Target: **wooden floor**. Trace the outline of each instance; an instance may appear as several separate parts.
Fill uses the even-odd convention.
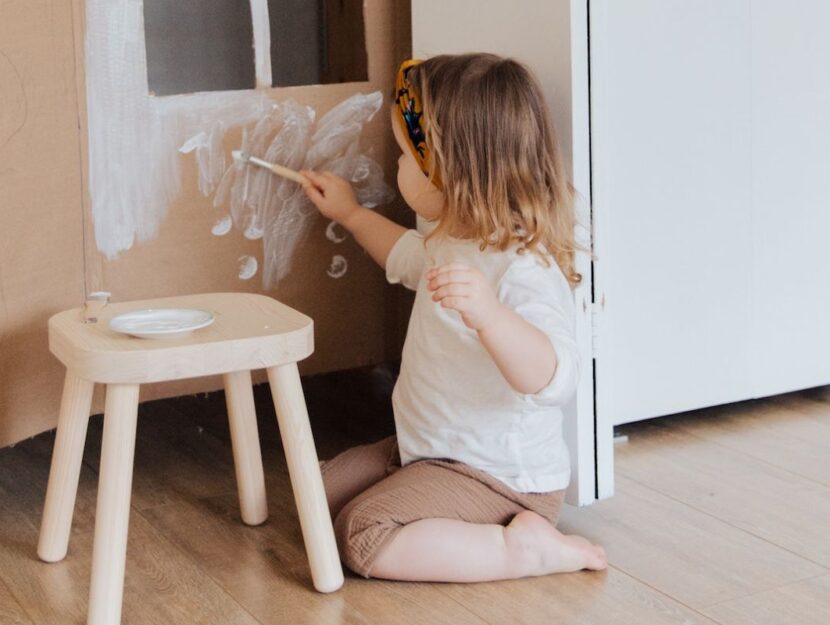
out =
[[[256,389],[271,516],[265,525],[251,529],[240,523],[222,393],[146,403],[140,409],[123,615],[123,622],[144,625],[209,624],[500,624],[513,623],[619,624],[826,625],[830,614],[830,387],[671,416],[621,427],[629,442],[616,446],[616,496],[586,508],[565,507],[559,527],[566,533],[578,533],[606,546],[610,569],[502,582],[464,585],[392,582],[362,579],[348,572],[342,590],[327,596],[313,592],[267,386]],[[101,418],[92,418],[69,553],[64,562],[46,565],[36,559],[35,547],[54,434],[45,434],[0,452],[0,624],[19,625],[85,623]],[[321,459],[352,445],[381,438],[394,430],[387,405],[390,376],[380,369],[304,380]]]

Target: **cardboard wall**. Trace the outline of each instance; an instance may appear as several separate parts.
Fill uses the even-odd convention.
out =
[[[236,230],[221,238],[210,234],[216,215],[209,199],[198,194],[194,158],[183,156],[183,192],[173,204],[157,238],[137,245],[109,262],[97,251],[92,231],[86,161],[86,108],[84,99],[83,0],[0,3],[0,447],[56,426],[64,368],[48,351],[47,320],[54,312],[82,305],[86,292],[111,290],[113,302],[212,291],[248,291],[265,293],[311,316],[315,321],[315,353],[301,364],[301,373],[308,374],[376,363],[399,356],[410,298],[386,284],[382,272],[351,238],[336,247],[324,235],[326,220],[318,219],[297,251],[292,274],[271,292],[262,289],[259,274],[248,282],[239,280],[237,259],[246,253],[262,259],[262,241],[248,241]],[[291,98],[315,108],[319,116],[352,94],[380,90],[388,100],[397,63],[410,54],[410,9],[408,0],[366,0],[365,13],[369,82],[271,89],[275,99]],[[367,124],[362,141],[384,167],[387,182],[394,187],[397,150],[384,112]],[[142,386],[141,400],[220,389],[222,378],[216,377]],[[325,274],[334,252],[348,257],[349,271],[336,281]],[[405,224],[412,219],[399,200],[380,210]],[[96,388],[92,413],[103,412],[103,388]],[[265,381],[264,371],[255,373],[254,383]],[[227,152],[231,151],[234,133],[229,133]]]

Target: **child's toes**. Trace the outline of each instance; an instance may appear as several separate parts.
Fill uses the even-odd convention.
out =
[[[607,559],[604,548],[599,545],[594,545],[595,549],[593,555],[589,559],[587,567],[592,570],[603,570],[607,568]]]

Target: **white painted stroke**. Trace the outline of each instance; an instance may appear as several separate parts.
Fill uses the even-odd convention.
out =
[[[270,88],[272,84],[271,50],[271,41],[269,12],[267,0],[250,0],[251,13],[252,17],[255,58],[255,66],[257,86],[261,87]]]
[[[329,269],[327,271],[327,275],[336,279],[343,277],[347,271],[348,267],[347,259],[341,255],[334,255],[332,258]]]
[[[239,275],[239,279],[246,280],[252,278],[256,273],[258,269],[258,263],[256,258],[252,256],[243,256],[238,259],[240,264]]]
[[[217,220],[213,227],[211,231],[213,235],[218,236],[223,236],[229,233],[232,228],[233,223],[230,215],[226,215]]]
[[[200,170],[200,188],[207,193],[219,183],[224,155],[220,153],[222,130],[258,119],[272,102],[260,91],[207,92],[161,97],[150,96],[148,92],[142,0],[86,0],[86,85],[89,144],[89,185],[96,246],[110,260],[137,242],[144,242],[156,236],[172,201],[180,191],[181,179],[178,146],[207,128],[207,136],[189,144],[197,151]]]
[[[346,240],[346,235],[343,228],[336,221],[331,221],[327,226],[325,231],[327,239],[335,243],[340,243]]]

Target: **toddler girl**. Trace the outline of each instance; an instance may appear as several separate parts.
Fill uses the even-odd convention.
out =
[[[330,173],[302,172],[311,181],[304,189],[321,213],[346,228],[386,272],[387,280],[417,291],[393,396],[396,436],[347,450],[321,466],[341,558],[346,565],[361,576],[414,581],[485,581],[607,567],[604,549],[577,535],[563,535],[555,527],[570,474],[569,453],[562,436],[562,407],[576,390],[580,365],[574,334],[574,307],[571,289],[582,277],[574,271],[574,190],[566,178],[540,89],[525,66],[490,54],[468,54],[405,62],[398,71],[392,115],[393,131],[402,153],[398,161],[398,185],[405,201],[433,230],[425,237],[357,204],[348,182]]]

